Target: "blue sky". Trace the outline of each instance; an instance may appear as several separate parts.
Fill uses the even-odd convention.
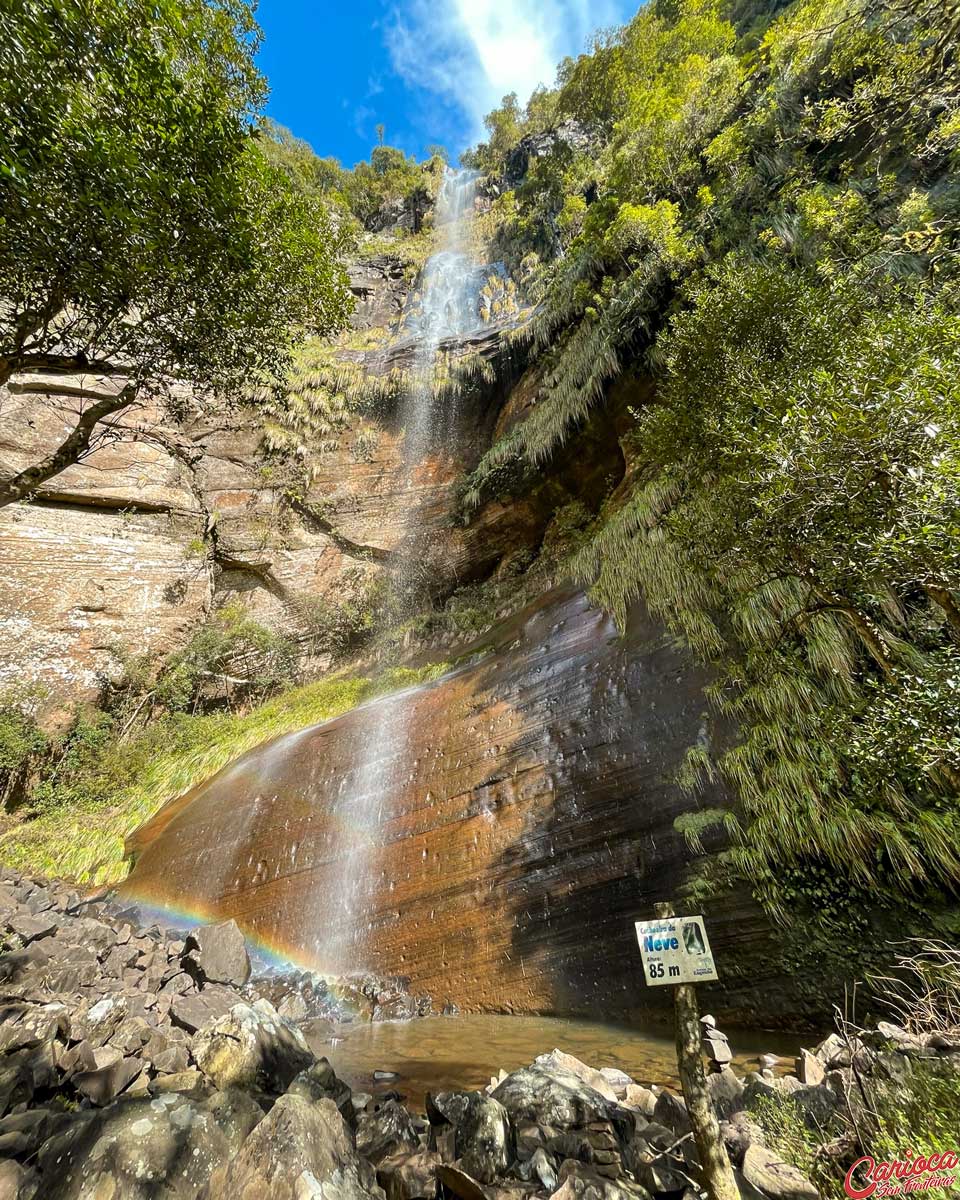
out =
[[[564,55],[582,52],[594,30],[624,21],[636,10],[637,0],[338,0],[261,0],[256,14],[266,37],[258,61],[271,86],[268,114],[310,142],[318,154],[336,156],[348,167],[369,155],[378,122],[385,124],[387,141],[419,156],[430,143],[441,143],[455,155],[482,135],[482,116],[514,89],[523,101],[538,83],[552,83],[556,64]]]

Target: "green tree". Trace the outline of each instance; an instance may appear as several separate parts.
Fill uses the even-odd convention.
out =
[[[136,404],[145,394],[173,396],[168,384],[179,376],[200,396],[235,401],[251,379],[282,376],[296,328],[325,332],[341,324],[348,309],[348,295],[324,206],[268,160],[255,133],[266,86],[252,63],[260,33],[244,0],[12,0],[0,14],[0,385],[22,371],[57,374],[96,376],[81,398],[75,427],[46,457],[0,483],[0,505],[23,498],[89,451],[106,429],[117,436],[116,414]]]

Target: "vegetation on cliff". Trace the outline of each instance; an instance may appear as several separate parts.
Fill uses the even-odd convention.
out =
[[[527,418],[493,446],[469,481],[467,508],[489,496],[523,489],[623,375],[654,376],[653,398],[635,408],[624,446],[630,469],[577,558],[576,572],[620,618],[639,595],[718,673],[711,698],[740,730],[730,746],[692,750],[686,783],[720,777],[735,790],[737,836],[725,862],[780,913],[806,896],[826,920],[846,917],[858,887],[901,904],[953,893],[960,879],[958,854],[960,565],[960,429],[958,283],[960,108],[956,8],[927,0],[801,0],[781,10],[703,0],[646,5],[631,23],[560,69],[557,88],[537,94],[524,112],[511,97],[488,121],[491,137],[471,157],[493,182],[492,242],[540,305],[520,336],[543,361],[542,385]],[[841,882],[839,893],[817,894],[821,872]]]

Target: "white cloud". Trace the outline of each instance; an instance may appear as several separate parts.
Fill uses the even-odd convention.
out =
[[[523,104],[539,84],[552,85],[557,65],[564,56],[583,51],[593,31],[622,19],[626,0],[408,0],[394,10],[384,29],[393,65],[406,82],[431,92],[455,110],[437,114],[438,136],[454,130],[472,140],[483,135],[482,116],[498,105],[505,94],[515,90]]]

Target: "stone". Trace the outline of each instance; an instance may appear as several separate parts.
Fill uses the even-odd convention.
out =
[[[632,1084],[627,1087],[623,1101],[627,1106],[637,1109],[646,1119],[652,1119],[654,1114],[657,1096],[651,1089],[637,1084]]]
[[[650,1194],[641,1184],[622,1178],[611,1179],[602,1175],[595,1169],[576,1162],[565,1162],[559,1170],[560,1187],[552,1193],[550,1200],[650,1200]]]
[[[558,1072],[565,1072],[577,1076],[589,1087],[610,1101],[617,1102],[619,1097],[613,1086],[600,1071],[594,1069],[573,1056],[555,1048],[548,1054],[538,1056],[532,1065],[552,1074]],[[624,1076],[628,1084],[633,1081]]]
[[[496,1099],[483,1093],[468,1093],[468,1102],[461,1118],[456,1124],[455,1153],[463,1170],[482,1183],[492,1183],[505,1173],[513,1157],[510,1124],[506,1109]]]
[[[211,1086],[204,1076],[197,1069],[187,1069],[179,1072],[158,1076],[149,1082],[148,1089],[152,1095],[162,1095],[170,1093],[184,1093],[194,1095],[202,1095],[208,1093],[212,1090]]]
[[[742,1168],[743,1175],[747,1182],[773,1200],[819,1200],[819,1193],[814,1185],[793,1166],[785,1162],[774,1152],[754,1142],[747,1149],[744,1156]]]
[[[826,1077],[826,1069],[824,1063],[813,1053],[803,1048],[796,1062],[796,1070],[798,1079],[806,1086],[817,1086],[823,1083]]]
[[[39,1185],[39,1179],[35,1171],[21,1165],[10,1159],[0,1161],[0,1200],[40,1200]]]
[[[332,1101],[323,1099],[314,1103],[299,1096],[285,1095],[279,1098],[270,1111],[249,1134],[239,1151],[229,1163],[213,1169],[203,1200],[373,1200],[382,1196],[371,1169],[360,1162],[349,1130]]]
[[[609,1100],[587,1085],[577,1075],[557,1069],[548,1072],[539,1067],[526,1067],[512,1073],[496,1087],[491,1096],[502,1104],[512,1122],[527,1121],[560,1129],[580,1128],[590,1121],[611,1121],[628,1133],[633,1131],[635,1119],[629,1109]]]
[[[218,1089],[235,1086],[260,1089],[277,1094],[284,1091],[298,1074],[312,1066],[315,1059],[299,1029],[283,1019],[267,1001],[259,1000],[252,1005],[241,1003],[195,1035],[192,1044],[192,1054],[197,1065]]]
[[[557,1188],[558,1178],[554,1158],[539,1146],[529,1158],[521,1162],[517,1170],[521,1178],[527,1181],[536,1180],[545,1191],[552,1192]]]
[[[690,1118],[685,1104],[682,1098],[665,1089],[657,1097],[652,1119],[657,1123],[668,1128],[678,1135],[687,1134],[691,1129]]]
[[[706,1085],[715,1111],[720,1118],[725,1117],[743,1105],[744,1085],[730,1066],[725,1066],[721,1071],[709,1074],[706,1078]]]
[[[453,1197],[457,1200],[491,1200],[484,1188],[467,1173],[450,1164],[442,1163],[437,1168],[436,1175],[441,1187],[441,1196],[446,1197]]]
[[[105,1108],[79,1116],[64,1132],[48,1140],[40,1152],[40,1163],[43,1179],[57,1182],[55,1190],[43,1194],[51,1200],[140,1200],[156,1195],[168,1200],[197,1200],[213,1170],[232,1161],[263,1114],[252,1098],[236,1090],[199,1100],[178,1094],[154,1098],[125,1098]]]
[[[742,1166],[744,1156],[748,1147],[752,1144],[765,1145],[765,1136],[762,1129],[751,1114],[743,1110],[739,1110],[720,1122],[720,1131],[733,1164],[738,1167]]]
[[[306,1069],[299,1072],[289,1085],[287,1092],[314,1101],[324,1098],[331,1099],[350,1128],[355,1130],[357,1123],[357,1112],[365,1108],[370,1096],[358,1109],[354,1101],[361,1097],[354,1097],[350,1087],[337,1076],[332,1066],[324,1056]]]
[[[96,1065],[93,1070],[76,1072],[72,1077],[72,1085],[93,1103],[99,1106],[105,1106],[117,1097],[123,1090],[140,1072],[140,1062],[131,1058],[124,1058],[119,1050],[109,1047],[102,1047],[94,1052]]]
[[[231,920],[198,927],[192,931],[186,941],[183,963],[187,970],[197,973],[202,980],[238,986],[246,984],[250,978],[251,966],[244,936],[235,920]]]
[[[718,1038],[715,1031],[704,1040],[704,1050],[713,1062],[723,1065],[732,1062],[732,1051],[726,1038]]]
[[[620,1100],[624,1100],[628,1087],[635,1086],[633,1079],[627,1074],[618,1068],[606,1067],[601,1067],[598,1072],[607,1082],[612,1089],[616,1098]]]
[[[208,986],[200,993],[177,994],[170,997],[170,1017],[176,1025],[189,1032],[194,1033],[227,1014],[238,1001],[237,993],[227,988],[216,986]]]
[[[22,910],[17,910],[7,919],[6,928],[18,937],[24,945],[47,937],[55,932],[57,928],[57,922],[48,916],[34,916]]]
[[[375,1164],[384,1158],[401,1153],[412,1153],[420,1148],[419,1136],[410,1115],[402,1104],[394,1100],[389,1100],[372,1111],[363,1112],[357,1119],[356,1145],[361,1156]]]
[[[876,1027],[879,1037],[885,1041],[892,1044],[895,1049],[902,1053],[909,1053],[923,1050],[925,1047],[923,1039],[911,1033],[902,1027],[891,1022],[879,1021]]]
[[[105,1044],[126,1016],[127,1008],[125,998],[121,996],[107,996],[92,1005],[74,1021],[74,1036],[86,1040],[94,1049]]]
[[[387,1200],[434,1200],[437,1188],[437,1169],[440,1164],[439,1156],[427,1149],[409,1152],[401,1152],[382,1159],[377,1165],[377,1182],[384,1191]]]

